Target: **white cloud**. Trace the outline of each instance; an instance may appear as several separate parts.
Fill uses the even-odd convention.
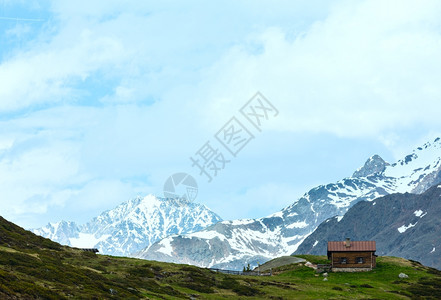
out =
[[[2,191],[2,206],[3,212],[7,215],[13,215],[32,212],[38,213],[45,212],[48,205],[55,204],[60,201],[53,197],[57,192],[59,186],[68,183],[74,184],[78,182],[79,178],[74,178],[77,174],[78,160],[74,149],[65,144],[55,142],[50,144],[42,145],[34,145],[29,149],[23,144],[24,149],[17,145],[16,153],[6,154],[0,162],[0,188]]]
[[[326,20],[315,23],[302,35],[291,42],[282,28],[268,28],[257,40],[264,50],[260,53],[249,53],[246,48],[235,47],[211,71],[211,83],[216,94],[230,99],[230,105],[235,105],[232,99],[245,99],[256,90],[261,90],[281,111],[278,121],[273,124],[273,129],[284,129],[301,132],[327,132],[341,136],[373,136],[419,124],[428,127],[441,125],[439,116],[441,91],[438,80],[441,76],[441,58],[438,54],[441,50],[440,20],[441,10],[439,2],[433,1],[414,2],[410,1],[389,1],[387,9],[378,9],[384,6],[383,1],[364,1],[360,2],[347,2],[336,7]],[[210,103],[213,110],[217,110],[217,104]]]
[[[76,102],[80,95],[75,89],[75,82],[85,80],[95,72],[112,64],[117,64],[124,52],[122,46],[117,40],[110,37],[96,35],[87,29],[73,35],[60,37],[63,41],[55,41],[36,50],[33,49],[29,52],[25,52],[8,61],[4,62],[0,65],[0,80],[4,84],[0,90],[0,111],[7,112],[48,103]]]
[[[309,4],[298,3],[286,5],[285,1],[279,1],[286,7],[276,6],[272,3],[263,3],[257,7],[254,3],[242,4],[232,1],[228,2],[229,8],[223,3],[202,3],[198,1],[191,1],[180,3],[159,4],[151,1],[127,1],[123,3],[119,1],[51,1],[52,15],[34,38],[26,43],[22,42],[19,53],[11,52],[8,60],[0,63],[0,80],[5,83],[0,92],[0,112],[10,112],[46,104],[75,103],[81,100],[94,89],[100,89],[96,86],[107,81],[109,85],[100,97],[105,104],[114,103],[141,102],[150,99],[159,100],[172,89],[202,81],[204,75],[199,72],[218,59],[227,48],[241,42],[251,31],[264,29],[268,21],[275,24],[290,24],[294,16],[300,21],[304,19],[305,13],[312,10]],[[320,5],[320,11],[325,9],[328,5]],[[267,7],[271,7],[272,14],[268,13]]]

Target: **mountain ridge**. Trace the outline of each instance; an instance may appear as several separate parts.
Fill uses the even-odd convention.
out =
[[[192,203],[179,199],[164,199],[150,195],[144,197],[137,197],[124,202],[112,209],[104,212],[83,225],[78,225],[74,222],[61,221],[56,223],[50,223],[44,227],[31,230],[32,232],[51,239],[64,245],[88,248],[98,248],[102,253],[127,256],[147,246],[164,237],[174,234],[187,233],[200,230],[221,220],[219,216],[202,204]]]

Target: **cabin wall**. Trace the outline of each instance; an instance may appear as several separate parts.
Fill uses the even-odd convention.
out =
[[[375,267],[375,257],[372,252],[332,252],[331,257],[332,267],[337,268],[368,268]],[[363,263],[357,263],[357,257],[363,257]],[[347,260],[347,263],[342,265],[341,260],[344,256]]]

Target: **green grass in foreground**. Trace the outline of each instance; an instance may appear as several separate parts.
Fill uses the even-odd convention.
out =
[[[371,272],[359,273],[329,273],[327,281],[323,281],[324,277],[302,263],[281,266],[273,269],[275,276],[269,277],[235,276],[214,273],[209,270],[186,265],[181,265],[102,255],[97,255],[79,250],[61,246],[48,240],[36,236],[0,218],[0,299],[201,299],[430,299],[439,299],[441,295],[441,271],[425,267],[416,262],[392,257],[378,257],[378,268]],[[327,257],[303,255],[301,257],[315,263],[322,263]],[[399,279],[398,274],[402,272],[410,276],[406,279]]]

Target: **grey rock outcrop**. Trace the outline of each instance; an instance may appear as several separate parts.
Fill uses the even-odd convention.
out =
[[[366,162],[363,167],[360,168],[353,173],[352,177],[364,177],[378,173],[382,173],[386,168],[389,164],[382,159],[379,155],[373,155],[373,156],[369,158]]]

